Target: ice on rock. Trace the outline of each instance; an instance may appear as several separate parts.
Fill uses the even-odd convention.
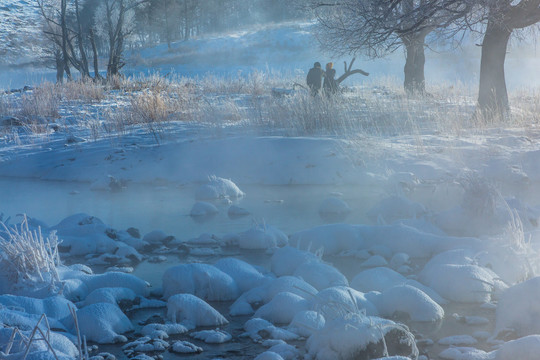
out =
[[[89,293],[97,289],[104,288],[115,288],[119,287],[128,288],[136,294],[145,297],[148,295],[149,284],[145,281],[133,275],[120,272],[107,272],[107,273],[95,275],[83,275],[79,277],[86,287]]]
[[[300,354],[300,352],[294,346],[284,343],[279,343],[281,344],[276,344],[269,348],[267,352],[272,352],[278,354],[282,359],[287,360],[294,360],[299,358]]]
[[[0,323],[8,327],[17,328],[23,331],[29,331],[33,330],[40,319],[42,315],[34,314],[29,314],[25,312],[0,307]],[[53,328],[65,330],[64,326],[59,320],[52,318],[48,319],[49,325]],[[44,321],[40,322],[40,329],[46,331],[47,329]]]
[[[262,306],[255,312],[254,316],[260,318],[267,320],[274,324],[289,324],[298,312],[308,310],[310,306],[309,302],[304,298],[289,292],[281,292],[276,295],[267,303]]]
[[[4,306],[4,307],[21,310],[27,313],[38,315],[44,314],[49,318],[53,318],[59,320],[71,315],[69,308],[75,309],[77,307],[70,301],[61,296],[55,296],[42,299],[38,299],[29,297],[10,295],[0,295],[0,307]]]
[[[365,294],[348,287],[342,286],[323,289],[312,299],[313,309],[314,310],[320,313],[328,320],[338,317],[343,317],[349,313],[362,312],[369,316],[375,316],[379,313],[376,307],[371,301],[366,298]]]
[[[219,213],[219,211],[217,207],[213,204],[207,202],[203,202],[202,201],[195,203],[190,211],[190,216],[195,217],[202,217],[214,215],[218,213]]]
[[[212,234],[208,233],[204,233],[195,238],[187,239],[186,243],[192,245],[215,245],[219,243],[219,238],[216,236]]]
[[[235,218],[249,215],[250,213],[249,211],[241,207],[234,205],[233,205],[229,207],[228,212],[228,216],[231,218]]]
[[[122,349],[126,355],[131,358],[134,354],[140,353],[161,352],[165,351],[170,347],[169,343],[161,339],[152,338],[144,336],[132,342],[125,344]]]
[[[236,199],[245,196],[244,192],[241,191],[235,183],[230,180],[214,176],[210,176],[207,184],[201,185],[196,191],[195,196],[197,200],[211,200],[223,198],[232,198]]]
[[[523,336],[536,334],[540,333],[540,303],[538,300],[540,296],[540,277],[535,277],[519,284],[513,286],[509,288],[500,296],[496,312],[496,324],[495,331],[498,332],[507,329],[513,329],[518,336]]]
[[[230,307],[230,313],[232,316],[245,315],[250,315],[255,313],[251,304],[265,304],[272,300],[278,293],[285,292],[292,293],[305,298],[317,294],[317,290],[303,280],[296,277],[288,276],[283,276],[269,281],[263,285],[250,290],[241,295]]]
[[[122,312],[117,306],[105,303],[96,303],[77,310],[77,316],[81,334],[85,336],[88,340],[103,344],[122,342],[126,342],[127,338],[121,334],[123,334],[134,329],[131,322]],[[66,327],[70,328],[73,333],[75,330],[75,326],[72,318],[67,318],[66,323]]]
[[[382,200],[374,206],[367,212],[367,216],[373,223],[377,223],[383,220],[383,224],[389,224],[402,219],[412,219],[421,217],[427,213],[426,208],[421,204],[410,200],[403,196],[395,195]]]
[[[202,326],[219,326],[228,324],[228,321],[216,310],[200,298],[190,294],[179,294],[169,297],[167,304],[167,316],[172,322],[181,324],[185,326],[189,329],[193,329]]]
[[[289,246],[284,246],[284,247],[277,249],[274,253],[271,258],[271,271],[278,276],[293,275],[299,265],[308,262],[315,262],[320,261],[320,258],[313,254],[307,251],[300,250],[297,248]]]
[[[327,264],[318,261],[316,262],[307,262],[299,265],[293,275],[301,278],[318,290],[322,290],[329,287],[336,286],[348,286],[349,284],[347,279],[339,270]]]
[[[398,285],[383,291],[377,298],[375,304],[381,315],[389,318],[397,312],[407,313],[412,321],[425,322],[436,322],[444,319],[444,312],[443,308],[422,291],[409,285]]]
[[[216,329],[218,330],[205,330],[191,333],[190,336],[195,339],[201,340],[209,344],[221,344],[229,341],[232,339],[232,335],[222,330]]]
[[[392,268],[397,270],[398,269],[403,266],[406,265],[410,264],[410,258],[408,254],[404,253],[397,253],[392,256],[392,257],[389,263]]]
[[[209,301],[225,301],[236,300],[239,295],[239,290],[237,285],[233,278],[216,267],[208,264],[192,263],[194,264],[183,264],[169,268],[165,272],[163,276],[163,287],[164,297],[168,298],[175,294],[185,293],[186,294],[192,294],[202,299]]]
[[[222,258],[213,265],[218,269],[229,275],[236,283],[241,293],[243,293],[257,286],[259,286],[270,279],[266,277],[258,270],[250,264],[244,261],[234,258]]]
[[[111,304],[116,305],[123,301],[133,301],[137,296],[131,289],[125,288],[118,287],[114,288],[100,288],[93,291],[85,298],[84,302],[84,306],[86,306],[97,303],[107,303]]]

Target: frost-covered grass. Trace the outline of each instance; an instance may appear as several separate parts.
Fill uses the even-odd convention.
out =
[[[221,77],[215,75],[187,78],[176,74],[121,77],[113,79],[105,84],[79,81],[56,85],[45,83],[30,91],[19,94],[7,94],[0,96],[0,117],[12,116],[19,120],[10,125],[24,124],[26,133],[35,135],[49,132],[54,129],[78,126],[84,130],[82,136],[94,140],[145,132],[158,143],[166,139],[172,127],[184,122],[196,123],[206,128],[219,129],[234,127],[264,132],[275,132],[290,136],[315,135],[337,135],[342,137],[416,135],[418,147],[422,147],[422,136],[428,134],[459,136],[465,131],[483,131],[497,126],[530,127],[537,123],[540,97],[535,90],[521,90],[511,95],[513,107],[512,116],[503,123],[475,116],[475,89],[463,84],[445,84],[428,87],[429,96],[416,98],[406,96],[400,83],[393,79],[382,79],[352,88],[344,86],[340,94],[331,97],[323,96],[311,97],[303,86],[305,76],[260,72]]]
[[[46,237],[44,237],[40,229],[32,231],[29,227],[27,218],[24,217],[23,222],[18,226],[7,226],[2,223],[4,231],[0,238],[0,260],[6,263],[10,271],[16,278],[12,279],[14,284],[39,284],[49,282],[52,288],[60,283],[57,267],[60,263],[58,247],[58,238],[53,232]]]

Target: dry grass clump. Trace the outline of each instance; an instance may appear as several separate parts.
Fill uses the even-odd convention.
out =
[[[93,102],[100,102],[106,98],[105,88],[102,84],[89,80],[84,81],[73,81],[67,82],[61,85],[60,88],[63,99],[68,100],[74,101]]]
[[[59,117],[59,110],[61,99],[61,95],[58,89],[58,87],[51,83],[45,83],[30,92],[23,94],[21,98],[20,111],[20,115],[25,118],[31,120],[38,118],[54,119]]]

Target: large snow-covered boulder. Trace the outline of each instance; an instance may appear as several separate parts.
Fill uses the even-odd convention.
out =
[[[540,303],[538,300],[540,297],[540,277],[536,277],[521,283],[513,286],[507,289],[500,297],[496,312],[496,333],[505,329],[511,329],[515,331],[518,336],[524,336],[540,333]]]
[[[324,221],[333,222],[342,221],[351,213],[351,209],[347,203],[341,199],[334,197],[329,197],[322,201],[319,207],[319,214]]]
[[[297,248],[289,246],[284,246],[284,247],[277,249],[274,253],[271,258],[271,271],[278,276],[293,275],[297,268],[302,264],[308,262],[315,262],[320,261],[320,258],[310,252],[301,250]]]
[[[378,311],[376,307],[370,300],[366,298],[365,294],[345,286],[337,286],[322,290],[311,300],[312,304],[312,309],[323,315],[327,319],[332,319],[345,316],[350,313],[363,312],[369,316],[378,316]]]
[[[540,335],[532,335],[524,337],[504,343],[495,353],[495,360],[513,360],[517,359],[522,360],[537,360],[540,353]]]
[[[351,281],[351,287],[361,292],[378,291],[383,291],[396,285],[405,283],[407,280],[404,276],[393,270],[387,267],[375,267],[358,273]]]
[[[28,349],[26,343],[22,338],[21,333],[23,335],[28,339],[31,335],[31,330],[23,331],[19,334],[15,334],[14,338],[10,338],[13,334],[13,329],[9,328],[0,328],[0,352],[6,352],[5,346],[11,344],[10,354],[10,355],[5,358],[21,359],[24,357],[24,353],[28,350],[28,354],[25,359],[44,360],[55,359],[48,346],[44,341],[33,341]],[[56,332],[50,332],[48,340],[49,344],[55,349],[56,359],[61,360],[71,360],[79,357],[79,353],[76,347],[68,337]],[[12,344],[10,340],[13,340]]]
[[[85,307],[77,311],[78,322],[81,334],[85,336],[88,340],[103,344],[122,342],[126,342],[127,338],[121,334],[123,334],[134,329],[131,322],[123,312],[115,305],[106,303],[97,303]],[[67,327],[74,333],[75,327],[72,317],[65,321]]]
[[[213,204],[208,202],[198,201],[200,202],[195,203],[190,211],[190,216],[195,217],[208,217],[216,214],[220,212],[219,211],[217,207]]]
[[[310,306],[310,302],[298,295],[288,292],[281,292],[272,298],[269,302],[258,308],[254,315],[255,317],[262,318],[269,321],[274,324],[289,324],[298,312],[309,310]]]
[[[165,272],[163,276],[163,287],[164,297],[168,298],[173,295],[181,293],[192,294],[205,300],[212,301],[228,301],[237,299],[239,295],[239,290],[237,285],[233,278],[213,265],[195,263],[193,264],[183,264],[169,268]]]
[[[167,316],[170,321],[184,325],[187,329],[193,329],[202,326],[210,326],[214,327],[228,324],[228,321],[216,310],[200,298],[190,294],[178,294],[169,297],[167,304]]]
[[[267,303],[273,299],[278,294],[284,292],[292,293],[304,298],[308,298],[317,294],[317,290],[306,282],[296,277],[290,276],[284,276],[279,278],[270,280],[263,285],[252,289],[242,294],[230,307],[230,314],[234,316],[243,315],[250,315],[254,313],[253,305],[259,306]]]
[[[132,290],[128,288],[117,287],[115,288],[100,288],[93,291],[85,298],[84,302],[84,306],[86,306],[97,303],[107,303],[115,305],[119,305],[123,301],[133,301],[137,296]]]
[[[390,317],[397,313],[406,313],[412,321],[423,322],[436,322],[444,319],[444,312],[443,308],[422,291],[415,287],[408,285],[398,285],[385,290],[378,296],[372,298],[379,312],[381,316]]]
[[[367,216],[372,222],[376,223],[381,221],[385,224],[389,224],[402,219],[412,219],[420,217],[426,214],[427,210],[422,204],[412,201],[402,196],[395,195],[384,199],[375,205],[367,212]]]
[[[424,284],[432,288],[444,298],[452,301],[466,303],[482,303],[491,301],[493,293],[497,293],[508,287],[491,270],[475,265],[440,264],[436,265],[431,264],[424,269],[419,275],[420,281]]]
[[[348,286],[349,284],[345,276],[337,269],[327,264],[318,261],[316,262],[310,262],[304,263],[298,266],[293,275],[301,278],[307,282],[318,290],[322,290],[329,287],[336,286]]]
[[[324,316],[317,311],[309,310],[296,313],[288,327],[289,330],[303,337],[308,337],[318,330],[324,327],[325,321]]]
[[[368,317],[357,314],[352,314],[344,318],[337,318],[326,322],[324,327],[310,336],[306,343],[306,348],[308,357],[315,360],[325,360],[361,358],[372,359],[390,355],[401,355],[416,359],[418,354],[414,338],[405,328],[397,325],[391,321],[375,317]]]
[[[250,264],[244,261],[234,258],[224,258],[217,261],[214,266],[228,275],[235,281],[241,293],[243,293],[255,287],[263,284],[263,282],[269,280],[262,273]]]
[[[242,249],[257,250],[272,249],[285,246],[288,244],[288,239],[287,235],[277,228],[270,225],[258,225],[244,232],[238,234],[236,241],[237,245]]]

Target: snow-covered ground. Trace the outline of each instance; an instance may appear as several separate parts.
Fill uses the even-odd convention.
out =
[[[300,90],[291,95],[272,96],[272,87],[287,86],[304,75],[292,73],[274,81],[265,71],[241,81],[209,76],[184,79],[177,85],[131,83],[131,90],[106,90],[98,100],[82,101],[63,89],[56,113],[45,117],[18,110],[38,94],[54,103],[46,90],[4,95],[3,102],[10,116],[3,119],[0,147],[0,209],[8,226],[23,223],[0,234],[0,352],[14,358],[49,359],[72,359],[80,357],[78,333],[85,337],[92,360],[111,358],[104,351],[121,358],[176,357],[175,353],[222,358],[293,359],[405,358],[482,359],[536,359],[539,347],[538,296],[540,196],[539,131],[527,108],[535,98],[515,101],[517,117],[508,125],[471,122],[474,99],[455,89],[437,89],[429,99],[408,99],[395,87],[379,85],[352,87],[334,100],[313,99]],[[156,101],[187,95],[189,100],[163,121],[125,125],[121,120],[160,85],[165,90]],[[192,51],[223,53],[257,37],[249,32],[218,45],[201,45]],[[271,47],[288,35],[298,47],[310,47],[307,34],[277,28],[270,31]],[[272,55],[276,63],[289,62]]]

